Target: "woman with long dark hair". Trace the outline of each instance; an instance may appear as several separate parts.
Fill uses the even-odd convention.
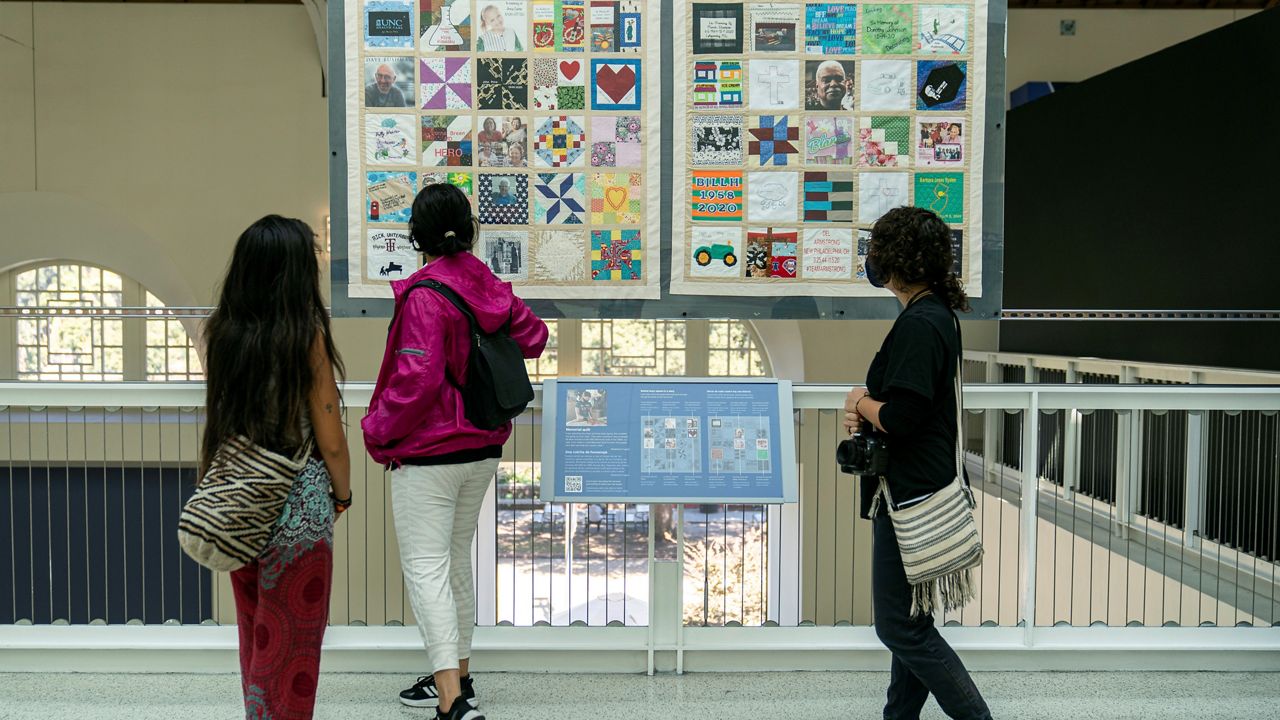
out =
[[[883,718],[915,720],[931,692],[948,717],[969,720],[988,720],[992,715],[962,662],[938,632],[931,612],[933,585],[915,588],[908,582],[894,527],[884,505],[892,501],[896,510],[920,503],[956,480],[957,402],[955,382],[961,345],[956,310],[968,311],[968,301],[959,279],[952,272],[951,229],[934,213],[921,208],[899,207],[888,212],[873,225],[866,263],[867,277],[872,284],[889,289],[904,307],[868,369],[866,388],[853,388],[846,398],[844,426],[853,434],[869,423],[886,436],[889,449],[886,498],[878,497],[879,477],[862,476],[861,513],[873,521],[872,591],[875,630],[892,655],[891,676]]]
[[[342,376],[344,367],[333,343],[321,292],[313,230],[300,220],[271,215],[254,222],[238,239],[216,308],[205,325],[207,397],[202,467],[207,470],[223,442],[239,435],[264,448],[290,457],[315,447],[295,482],[265,550],[257,559],[230,574],[236,606],[246,718],[312,718],[322,639],[327,622],[332,572],[333,522],[351,503],[349,459],[335,374]]]
[[[401,703],[415,707],[435,707],[441,720],[482,720],[468,668],[476,609],[470,553],[482,502],[492,484],[503,446],[512,432],[509,422],[495,429],[478,428],[467,419],[460,388],[466,387],[471,332],[470,321],[443,294],[431,288],[414,286],[431,279],[459,295],[485,334],[505,328],[526,358],[538,358],[547,342],[548,328],[471,250],[478,227],[466,194],[450,184],[432,184],[423,189],[414,200],[410,225],[410,241],[423,255],[427,264],[407,279],[394,282],[395,308],[380,372],[362,425],[369,454],[390,470],[392,506],[405,583],[430,664],[430,672],[400,694]]]

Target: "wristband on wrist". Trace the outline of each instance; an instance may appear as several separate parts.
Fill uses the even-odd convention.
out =
[[[335,509],[338,513],[342,513],[351,507],[353,500],[353,492],[349,492],[348,497],[344,499],[337,498],[332,492],[331,495],[333,498]]]

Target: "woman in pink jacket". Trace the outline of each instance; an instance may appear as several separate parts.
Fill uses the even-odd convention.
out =
[[[510,334],[528,359],[541,355],[549,330],[484,263],[470,253],[478,227],[465,193],[450,184],[435,184],[424,188],[414,201],[409,238],[427,264],[406,280],[392,282],[396,306],[377,383],[362,426],[368,452],[390,470],[393,510],[405,583],[433,671],[399,694],[402,704],[437,708],[437,719],[481,720],[468,668],[475,615],[475,599],[470,554],[482,501],[494,477],[503,446],[512,431],[509,423],[496,430],[480,430],[466,420],[459,387],[465,386],[470,346],[469,320],[442,295],[427,287],[410,290],[416,282],[433,278],[463,297],[484,332],[493,333],[510,320]]]

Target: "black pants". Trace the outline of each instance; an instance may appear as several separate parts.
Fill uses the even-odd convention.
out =
[[[911,588],[906,578],[891,520],[883,512],[873,520],[873,602],[875,626],[878,637],[892,653],[891,679],[883,716],[887,720],[916,720],[930,693],[934,695],[942,709],[950,717],[959,720],[988,720],[992,716],[971,677],[954,651],[938,633],[931,614],[910,618]]]

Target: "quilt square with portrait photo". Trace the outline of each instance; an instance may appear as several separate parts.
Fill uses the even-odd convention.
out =
[[[692,155],[691,164],[695,166],[724,165],[741,165],[743,161],[743,117],[734,115],[695,115],[693,119],[692,136]]]
[[[392,108],[401,109],[414,106],[414,60],[410,57],[384,56],[367,56],[365,60],[365,68],[364,107],[371,109]]]
[[[742,4],[693,3],[691,17],[693,54],[738,54],[743,52],[744,42],[743,32],[744,26],[743,8]]]
[[[705,60],[695,62],[692,93],[695,108],[741,108],[744,100],[743,88],[744,72],[742,62],[737,60]]]
[[[420,16],[420,38],[419,47],[423,53],[448,52],[464,52],[471,49],[471,31],[470,0],[419,0]]]
[[[778,3],[761,3],[748,6],[751,38],[750,47],[756,52],[795,52],[797,48],[801,15],[801,6],[792,4]]]
[[[477,0],[476,35],[476,52],[485,53],[508,53],[523,52],[528,48],[527,27],[527,4],[525,0]]]
[[[424,115],[421,119],[422,165],[430,167],[470,167],[473,163],[473,140],[472,117],[468,115]]]
[[[853,55],[856,51],[857,6],[852,4],[810,3],[805,6],[805,53],[813,54]]]
[[[527,108],[529,79],[527,61],[523,59],[482,57],[476,59],[476,71],[478,110],[522,110]]]
[[[559,225],[584,224],[587,213],[587,205],[585,197],[585,173],[538,173],[533,180],[534,215],[533,222],[538,224]]]
[[[596,225],[634,225],[641,223],[642,211],[641,173],[592,173],[590,179],[590,202],[591,224]]]
[[[590,121],[591,167],[638,167],[642,162],[641,118],[637,116],[611,116],[593,115]]]
[[[582,166],[587,149],[586,133],[583,125],[585,121],[583,117],[564,116],[536,117],[533,145],[536,166],[556,168]]]
[[[961,166],[966,160],[965,145],[965,126],[967,121],[963,118],[920,117],[917,122],[917,140],[916,144],[918,165],[929,167]]]
[[[482,116],[481,129],[477,136],[478,166],[483,167],[526,167],[528,163],[528,127],[523,117],[514,116]]]
[[[479,222],[484,225],[528,225],[528,179],[526,175],[487,174],[481,173],[479,177],[478,189],[479,211]]]
[[[591,237],[591,278],[595,281],[609,281],[642,280],[643,254],[639,230],[631,229],[592,230]]]
[[[833,60],[813,60],[805,62],[805,109],[819,111],[846,111],[854,109],[855,78],[855,62],[850,60]]]
[[[500,279],[506,281],[522,281],[528,278],[527,260],[528,256],[529,232],[520,230],[481,230],[476,255],[487,264],[492,272]]]

